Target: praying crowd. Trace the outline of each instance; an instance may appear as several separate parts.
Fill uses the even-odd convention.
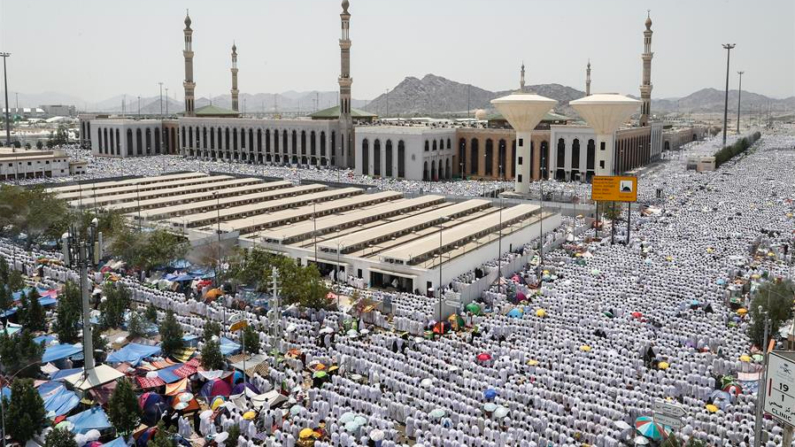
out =
[[[595,229],[566,219],[571,231],[556,229],[565,238],[542,256],[533,256],[518,272],[507,271],[472,303],[462,303],[458,313],[439,322],[437,299],[403,293],[356,291],[374,303],[373,309],[315,310],[291,307],[264,315],[228,308],[229,300],[196,301],[180,293],[149,287],[134,277],[121,277],[136,303],[156,305],[161,321],[167,309],[174,311],[185,334],[201,335],[207,319],[224,322],[222,338],[239,343],[239,333],[228,330],[230,322],[240,313],[257,331],[269,371],[252,374],[242,393],[224,400],[221,410],[201,412],[196,421],[177,415],[173,424],[184,439],[229,446],[418,446],[422,447],[589,446],[606,447],[660,442],[672,432],[684,439],[697,439],[710,446],[753,446],[758,380],[762,369],[747,333],[751,318],[745,313],[755,290],[767,281],[792,278],[795,230],[795,137],[765,135],[750,151],[712,172],[687,171],[685,159],[671,159],[644,173],[639,180],[639,203],[631,207],[632,217]],[[59,265],[36,266],[40,252],[24,252],[3,239],[0,252],[16,269],[39,277],[51,286],[76,277],[76,272]],[[431,184],[404,185],[406,189],[474,196],[508,184],[496,182],[464,182]],[[650,419],[655,401],[675,402],[685,410],[681,428],[661,427]],[[171,170],[219,170],[228,165],[162,156]],[[128,174],[150,175],[159,168],[157,157],[124,160]],[[767,446],[782,446],[782,424],[766,417],[763,426]],[[285,169],[231,164],[240,173],[287,176]],[[587,186],[546,182],[551,190],[588,197]],[[689,147],[694,154],[710,155],[718,145],[714,140]],[[302,178],[337,175],[334,171],[299,170]],[[355,179],[389,189],[401,188],[395,181]],[[91,165],[100,172],[117,161],[95,158]],[[280,403],[261,402],[259,396],[278,391]],[[221,376],[212,371],[195,373],[210,381]],[[227,439],[232,425],[240,427],[238,439]],[[353,296],[355,287],[337,288],[340,295]],[[480,277],[473,272],[458,279],[463,284]],[[520,256],[516,253],[503,256],[506,265]],[[493,273],[496,262],[488,261],[484,269]],[[389,313],[378,306],[390,302]]]

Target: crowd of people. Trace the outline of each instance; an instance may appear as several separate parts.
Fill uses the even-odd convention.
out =
[[[754,351],[746,330],[750,319],[728,303],[731,296],[739,298],[741,307],[747,310],[751,294],[736,293],[733,284],[747,283],[751,293],[767,280],[792,277],[795,200],[795,138],[768,135],[746,154],[712,172],[686,171],[684,159],[673,159],[647,172],[639,181],[639,201],[654,202],[661,212],[632,216],[629,235],[625,223],[616,226],[615,245],[604,230],[582,229],[559,248],[547,253],[542,266],[526,265],[524,271],[509,272],[471,306],[463,307],[450,327],[437,321],[435,299],[411,294],[365,293],[375,303],[390,299],[392,311],[389,315],[373,310],[364,314],[284,308],[277,319],[223,307],[223,301],[198,302],[178,293],[147,288],[134,278],[121,279],[133,292],[133,300],[174,311],[185,332],[200,335],[207,318],[228,323],[239,312],[259,331],[263,352],[301,353],[279,363],[272,354],[268,376],[255,376],[260,391],[279,388],[290,401],[281,409],[257,408],[246,393],[215,420],[204,416],[198,429],[181,420],[178,429],[187,440],[194,436],[225,445],[298,445],[306,428],[320,434],[315,446],[616,446],[634,442],[636,435],[657,443],[673,429],[664,427],[658,436],[642,430],[656,400],[674,402],[686,410],[677,436],[697,439],[711,446],[753,446],[758,374],[762,366],[744,359]],[[152,175],[162,157],[171,170],[218,170],[227,165],[163,156],[123,161],[130,174]],[[21,269],[32,269],[38,253],[21,253],[7,242],[0,242],[0,253]],[[446,194],[477,195],[501,184],[494,182],[458,182]],[[782,445],[782,429],[769,417],[763,423],[769,447]],[[335,373],[319,384],[306,379],[315,364],[334,365]],[[75,276],[69,268],[54,266],[42,273],[54,282]],[[714,141],[691,146],[693,154],[713,154],[719,144]],[[266,166],[231,165],[238,171],[272,175]],[[116,160],[93,158],[92,167],[110,173]],[[237,441],[222,436],[235,423],[241,428]],[[314,170],[298,170],[302,177],[336,175]],[[224,336],[236,341],[238,336],[224,327]],[[255,420],[243,416],[256,408]],[[345,287],[339,293],[354,294]]]

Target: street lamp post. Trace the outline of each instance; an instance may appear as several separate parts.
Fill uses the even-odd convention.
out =
[[[727,135],[727,125],[728,103],[729,78],[730,60],[730,51],[735,48],[736,44],[723,44],[722,47],[727,50],[727,62],[726,77],[725,100],[724,112],[723,133],[723,137],[722,141],[724,146],[726,145]]]
[[[160,96],[159,100],[160,104],[160,116],[162,120],[163,114],[163,103],[162,96],[163,84],[162,82],[158,82],[158,83],[160,87]]]
[[[741,110],[742,76],[744,73],[744,71],[738,71],[739,79],[738,96],[738,100],[737,123],[737,134],[739,137],[740,133],[740,128]]]
[[[442,254],[443,256],[442,250],[443,242],[442,238],[444,227],[443,223],[447,221],[451,218],[444,216],[439,224],[439,284],[438,288],[439,294],[439,302],[438,300],[439,314],[438,323],[442,325],[442,304],[443,296],[442,273],[442,265],[443,261]]]
[[[11,146],[10,135],[10,117],[8,99],[7,73],[6,68],[6,60],[11,54],[7,52],[2,52],[0,55],[3,59],[4,88],[5,90],[5,102],[6,140],[6,144],[9,148]],[[4,440],[4,446],[5,444],[5,438]]]

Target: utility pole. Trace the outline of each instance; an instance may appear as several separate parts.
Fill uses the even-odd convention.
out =
[[[757,392],[756,409],[756,414],[754,434],[754,447],[761,447],[762,427],[763,411],[765,395],[764,391],[766,388],[767,379],[766,378],[768,353],[767,347],[770,322],[768,314],[760,305],[759,309],[761,314],[764,315],[765,320],[763,345],[764,365],[763,371],[759,381],[759,387]]]
[[[6,66],[6,60],[11,54],[7,52],[2,52],[0,55],[3,59],[4,88],[5,92],[5,107],[6,111],[5,115],[6,127],[6,146],[11,147],[10,134],[10,117],[8,99],[7,73]]]
[[[739,137],[740,133],[740,126],[741,110],[742,76],[744,73],[744,71],[738,71],[739,78],[738,99],[737,125],[737,134]]]
[[[138,116],[140,117],[141,110],[140,103],[140,95],[137,97],[138,101]]]
[[[160,104],[160,114],[161,120],[163,117],[163,84],[162,82],[158,82],[158,83],[160,87],[160,100],[159,98]]]
[[[726,77],[725,100],[724,112],[723,131],[723,138],[722,140],[724,148],[726,146],[727,134],[727,124],[728,102],[729,81],[730,59],[730,51],[735,48],[736,44],[722,44],[723,48],[727,50],[727,62]]]

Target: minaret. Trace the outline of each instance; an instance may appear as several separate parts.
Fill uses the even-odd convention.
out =
[[[521,67],[520,84],[520,91],[523,92],[525,91],[525,66],[523,62],[522,63]]]
[[[231,90],[232,108],[233,111],[238,112],[238,92],[239,94],[238,85],[238,79],[237,56],[237,49],[235,43],[233,42],[231,57],[232,55],[232,66],[231,70],[232,76],[232,88]]]
[[[590,96],[591,76],[591,67],[590,60],[588,60],[586,72],[586,90],[585,97]]]
[[[642,84],[640,88],[642,105],[639,123],[641,127],[649,124],[652,85],[650,80],[651,74],[651,63],[653,56],[653,52],[651,51],[652,35],[653,33],[651,29],[652,23],[649,13],[645,22],[644,41],[644,53],[642,54],[643,66],[643,73]]]
[[[185,116],[194,116],[194,98],[195,84],[193,80],[193,59],[194,53],[192,50],[192,37],[191,20],[188,12],[184,22],[186,26],[184,30],[184,49],[183,53],[185,62],[185,79],[183,83],[185,94]]]
[[[339,41],[341,52],[341,73],[338,80],[340,88],[340,96],[339,115],[341,142],[340,149],[336,162],[340,166],[355,167],[355,152],[353,149],[354,133],[353,124],[351,113],[351,91],[352,79],[350,76],[350,49],[352,45],[349,34],[350,19],[351,15],[348,11],[349,4],[349,0],[343,0],[341,5],[343,9],[341,16],[341,37]]]

